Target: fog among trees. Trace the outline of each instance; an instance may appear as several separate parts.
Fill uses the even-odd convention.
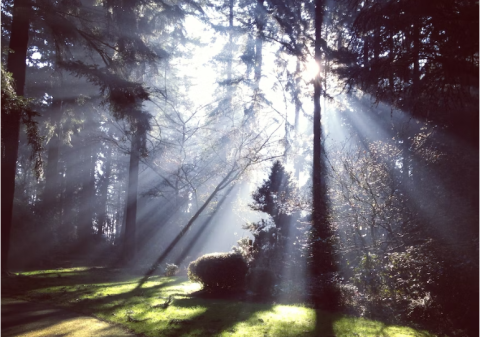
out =
[[[146,278],[171,262],[183,269],[203,254],[232,251],[242,255],[249,267],[270,271],[280,300],[298,299],[332,310],[429,326],[451,334],[478,335],[478,217],[479,93],[478,2],[467,0],[389,0],[367,1],[341,0],[109,0],[99,1],[3,0],[2,5],[2,53],[1,180],[2,276],[16,270],[57,267],[80,260],[99,265],[111,265],[140,269]]]

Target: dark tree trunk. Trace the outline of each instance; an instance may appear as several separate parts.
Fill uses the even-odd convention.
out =
[[[1,251],[1,268],[3,272],[8,270],[8,260],[10,244],[10,235],[12,224],[12,217],[15,186],[16,166],[18,151],[21,112],[17,111],[6,114],[2,108],[1,119],[2,151],[1,172],[1,241],[2,246]],[[29,22],[30,2],[26,0],[15,0],[14,2],[10,42],[9,48],[13,51],[8,55],[7,64],[7,70],[12,73],[17,95],[24,96],[24,91],[26,68],[26,58],[29,35]]]
[[[105,148],[106,153],[104,171],[103,175],[100,179],[99,185],[99,189],[100,199],[98,204],[99,206],[97,214],[98,214],[98,230],[97,235],[102,236],[103,235],[107,226],[107,217],[108,211],[107,207],[108,195],[108,188],[110,184],[111,166],[111,162],[112,148]]]
[[[312,178],[313,184],[312,199],[313,197],[311,246],[312,252],[312,274],[317,275],[334,270],[331,242],[330,241],[332,236],[327,215],[327,207],[325,177],[325,172],[323,162],[323,152],[320,99],[322,92],[322,80],[320,71],[318,71],[314,81],[314,105],[313,138],[313,167]],[[323,21],[323,0],[317,0],[315,14],[315,61],[320,65],[322,56],[321,43],[321,30]]]
[[[136,131],[132,137],[129,170],[127,193],[127,202],[126,217],[125,230],[123,254],[124,259],[127,263],[131,261],[135,258],[136,252],[136,223],[137,203],[138,183],[138,179],[140,155],[140,138],[139,131]]]
[[[321,230],[325,208],[322,173],[322,165],[321,161],[322,151],[322,145],[321,110],[320,101],[322,86],[321,72],[319,70],[314,79],[314,93],[313,140],[313,170],[312,174],[313,190],[312,194],[313,200],[312,218],[314,231],[313,236],[315,242],[317,236],[321,235]],[[322,8],[323,2],[320,0],[316,0],[315,19],[315,61],[319,66],[321,63],[321,32],[323,16],[323,12]],[[313,243],[313,263],[316,263],[316,259],[315,252],[317,247]]]

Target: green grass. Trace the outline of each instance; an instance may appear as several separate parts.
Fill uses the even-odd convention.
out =
[[[184,278],[152,276],[139,288],[138,283],[141,277],[118,271],[106,269],[70,268],[72,269],[42,270],[22,273],[17,277],[2,279],[2,295],[22,298],[29,300],[47,302],[124,326],[136,333],[149,336],[326,336],[398,337],[403,336],[431,337],[432,334],[407,327],[391,326],[380,322],[312,309],[301,305],[283,305],[272,303],[258,303],[195,297],[190,295],[201,288],[199,284],[190,282]],[[172,295],[172,301],[165,309],[161,306]]]

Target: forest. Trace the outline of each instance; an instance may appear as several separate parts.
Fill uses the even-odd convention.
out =
[[[84,267],[105,268],[137,275],[137,291],[155,277],[187,277],[203,286],[203,292],[239,301],[293,304],[427,330],[439,336],[479,336],[479,4],[472,0],[7,0],[2,0],[1,111],[1,250],[2,294],[13,292],[8,283],[29,280],[22,272]],[[172,321],[182,328],[166,335],[196,336],[183,320]],[[179,301],[169,297],[162,306],[172,312]],[[338,329],[327,334],[315,329],[311,336],[343,336]],[[268,331],[271,336],[299,336],[295,333]],[[127,324],[141,322],[129,315]],[[346,331],[344,336],[363,335]]]

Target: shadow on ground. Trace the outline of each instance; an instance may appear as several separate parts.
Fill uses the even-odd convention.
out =
[[[1,335],[7,337],[22,336],[26,337],[49,336],[81,337],[88,336],[111,337],[120,337],[135,336],[121,327],[113,326],[107,323],[91,317],[83,316],[61,309],[52,307],[46,304],[29,302],[14,299],[2,298],[1,309]]]
[[[336,319],[336,315],[316,310],[277,304],[271,299],[253,299],[241,293],[231,296],[212,296],[203,292],[185,293],[180,290],[187,278],[169,278],[153,277],[140,288],[135,287],[139,277],[125,274],[115,270],[94,268],[81,270],[61,270],[43,271],[31,276],[16,276],[2,279],[2,295],[22,297],[31,300],[66,306],[72,311],[94,314],[98,317],[117,323],[139,333],[166,336],[211,336],[215,335],[240,336],[327,336],[334,336],[332,324]],[[29,337],[41,335],[34,333],[47,329],[52,332],[43,335],[76,336],[124,336],[116,332],[110,333],[108,326],[94,331],[95,325],[85,326],[83,322],[76,320],[75,316],[57,316],[52,308],[33,310],[24,310],[21,303],[10,302],[4,307],[2,302],[2,336],[14,336],[22,332],[29,332]],[[296,310],[304,310],[308,317],[295,321],[297,314]],[[171,295],[172,301],[165,308],[161,305]],[[52,316],[61,317],[60,321],[51,321]],[[75,331],[85,333],[73,335]],[[4,318],[8,323],[4,327]]]

